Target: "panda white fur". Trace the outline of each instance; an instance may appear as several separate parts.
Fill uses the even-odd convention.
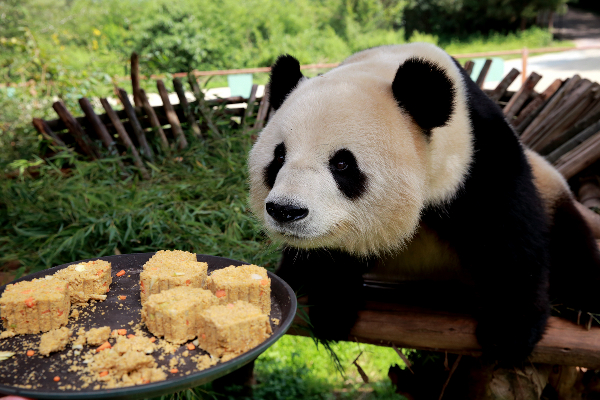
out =
[[[485,355],[516,362],[527,356],[542,336],[549,313],[550,296],[566,298],[575,309],[599,309],[594,287],[600,282],[600,257],[588,227],[578,213],[564,178],[541,157],[523,147],[498,108],[475,84],[448,54],[433,45],[417,43],[405,45],[379,47],[359,52],[325,74],[309,79],[302,76],[297,59],[281,55],[271,70],[270,102],[276,111],[256,142],[249,156],[250,206],[271,237],[286,244],[278,273],[291,284],[309,295],[311,321],[321,339],[346,339],[362,300],[360,294],[364,279],[407,280],[456,280],[475,287],[478,323],[477,336]]]

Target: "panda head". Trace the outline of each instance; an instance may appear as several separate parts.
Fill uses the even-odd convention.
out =
[[[298,61],[290,56],[281,56],[271,69],[270,102],[276,111],[260,135],[249,156],[250,187],[250,207],[271,237],[292,247],[340,249],[356,255],[379,254],[399,249],[413,236],[419,224],[421,212],[428,205],[442,205],[455,195],[467,174],[472,152],[471,131],[462,79],[458,68],[447,54],[436,47],[424,43],[399,46],[385,46],[357,53],[329,72],[311,79],[303,78]]]

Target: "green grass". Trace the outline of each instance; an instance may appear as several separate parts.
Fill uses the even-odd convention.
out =
[[[285,335],[257,359],[255,366],[255,377],[258,383],[253,389],[252,399],[258,400],[345,399],[379,399],[400,400],[405,398],[395,393],[387,376],[390,366],[396,364],[403,365],[401,359],[391,348],[347,342],[341,342],[333,346],[344,368],[344,376],[338,372],[328,352],[321,346],[317,348],[311,338]],[[224,393],[215,392],[210,384],[172,395],[160,397],[161,400],[191,399],[250,399],[237,388],[230,388]],[[370,383],[364,383],[356,367],[351,363],[360,355],[357,362],[368,376]]]

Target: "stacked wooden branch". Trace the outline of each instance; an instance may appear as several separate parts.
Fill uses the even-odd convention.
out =
[[[184,83],[178,78],[173,79],[173,85],[179,99],[179,104],[171,105],[168,92],[162,80],[157,80],[157,90],[161,97],[163,105],[152,107],[144,90],[140,88],[139,79],[138,58],[134,52],[131,61],[132,81],[134,105],[131,102],[128,94],[123,88],[114,88],[123,109],[117,112],[106,98],[99,100],[106,113],[98,115],[87,98],[80,98],[79,104],[84,115],[80,117],[74,117],[60,100],[54,103],[53,107],[59,118],[55,120],[34,119],[33,124],[37,131],[59,148],[70,148],[78,154],[94,160],[109,156],[115,156],[129,153],[142,178],[149,179],[150,175],[144,161],[153,162],[159,149],[164,153],[185,149],[188,145],[188,139],[202,139],[208,134],[218,138],[221,134],[214,120],[221,115],[241,117],[241,124],[244,131],[262,128],[270,110],[268,99],[257,98],[256,94],[258,86],[254,84],[249,98],[235,97],[206,100],[193,74],[188,76],[191,90],[196,98],[190,103],[186,97]],[[226,105],[247,103],[246,108],[225,108]],[[249,121],[254,114],[256,118],[254,126],[250,126]],[[256,101],[260,103],[257,115],[254,113]],[[123,161],[117,160],[118,166],[123,167]],[[191,134],[186,137],[185,130]]]
[[[516,93],[507,92],[507,89],[520,73],[514,69],[500,82],[496,89],[486,91],[502,108],[507,119],[513,126],[524,144],[544,156],[569,180],[600,159],[600,84],[588,80],[576,75],[564,81],[556,80],[549,86],[539,93],[533,90],[542,77],[533,71]],[[471,64],[465,64],[465,68],[469,68]]]

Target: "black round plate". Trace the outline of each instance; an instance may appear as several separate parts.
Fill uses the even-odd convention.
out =
[[[93,385],[85,389],[75,389],[83,385],[76,374],[68,371],[69,365],[65,362],[56,362],[72,348],[43,357],[37,354],[37,345],[41,334],[14,336],[0,341],[0,351],[10,351],[16,348],[23,349],[24,341],[36,344],[31,348],[36,350],[36,356],[28,357],[21,351],[11,358],[0,362],[0,393],[40,399],[130,399],[152,397],[175,392],[206,383],[225,375],[241,367],[254,359],[272,345],[286,332],[293,320],[296,310],[296,297],[291,288],[277,276],[269,272],[271,283],[271,300],[272,306],[270,318],[279,318],[279,324],[275,325],[271,322],[273,333],[267,340],[249,351],[229,361],[222,363],[198,372],[193,362],[187,357],[185,366],[177,366],[179,373],[169,374],[165,381],[122,388],[93,390]],[[139,276],[143,265],[154,253],[109,256],[89,260],[101,259],[111,262],[113,281],[106,300],[95,304],[95,310],[92,314],[89,306],[81,311],[91,313],[89,317],[79,316],[78,325],[87,329],[109,325],[113,329],[126,328],[130,334],[132,327],[141,322],[141,308],[139,292]],[[239,266],[247,263],[230,259],[205,255],[197,255],[198,261],[207,262],[209,272],[232,265]],[[43,277],[71,265],[83,261],[76,261],[32,274],[19,279],[17,281]],[[15,386],[31,384],[33,380],[28,379],[35,370],[34,388],[24,388]],[[164,361],[156,360],[159,365],[168,365],[171,356],[165,354]],[[182,345],[174,354],[180,356],[185,349]],[[126,270],[126,275],[119,277],[115,276],[121,270]],[[62,377],[59,383],[52,381],[55,376]],[[68,384],[72,384],[74,388],[69,390],[63,388]],[[119,295],[127,295],[125,300],[118,300]],[[5,289],[5,285],[0,287],[0,296]],[[73,319],[69,318],[69,328],[73,323]],[[64,357],[65,361],[74,357]],[[199,349],[192,352],[203,352]]]

